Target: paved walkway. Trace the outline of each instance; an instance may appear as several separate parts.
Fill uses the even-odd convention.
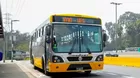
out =
[[[2,62],[4,61],[0,61],[0,78],[29,78],[29,76],[19,68],[17,64],[13,63],[12,64],[10,60],[9,60],[4,63]]]

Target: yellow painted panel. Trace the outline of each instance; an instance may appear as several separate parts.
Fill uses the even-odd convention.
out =
[[[49,72],[76,72],[81,72],[81,69],[80,71],[79,70],[67,71],[67,70],[70,65],[71,64],[79,64],[77,63],[53,63],[49,63]],[[94,70],[102,70],[104,65],[103,62],[89,62],[88,65],[89,63],[93,71]],[[88,64],[86,63],[79,63],[80,64]],[[82,71],[86,71],[87,70],[83,70]],[[99,65],[100,65],[100,66],[99,67]],[[58,67],[58,68],[57,69],[57,67]]]
[[[92,70],[102,70],[104,66],[104,63],[102,62],[91,62],[90,64],[92,68]]]
[[[68,16],[77,17],[90,18],[94,18],[101,19],[99,17],[86,15],[82,14],[55,14],[51,16]]]
[[[53,20],[52,16],[53,17],[51,14],[50,18],[50,22],[54,21]]]
[[[140,67],[140,58],[138,57],[105,57],[104,60],[105,60],[104,63],[107,64],[116,65],[129,66],[136,67]]]
[[[37,67],[42,69],[42,58],[40,57],[34,57],[34,65]]]

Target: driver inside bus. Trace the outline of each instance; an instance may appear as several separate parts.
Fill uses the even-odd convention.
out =
[[[57,43],[55,39],[55,36],[52,40],[52,48],[54,52],[57,52],[58,51],[57,47]]]

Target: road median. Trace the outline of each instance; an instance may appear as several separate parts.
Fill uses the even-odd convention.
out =
[[[139,67],[140,69],[140,57],[104,57],[104,62],[105,64],[114,65],[128,66],[135,67]]]

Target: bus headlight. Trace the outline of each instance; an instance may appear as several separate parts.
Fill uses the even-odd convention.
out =
[[[104,59],[103,55],[100,55],[96,57],[95,61],[103,61]]]
[[[52,61],[55,63],[59,63],[64,62],[62,58],[59,56],[54,55],[52,58]]]

